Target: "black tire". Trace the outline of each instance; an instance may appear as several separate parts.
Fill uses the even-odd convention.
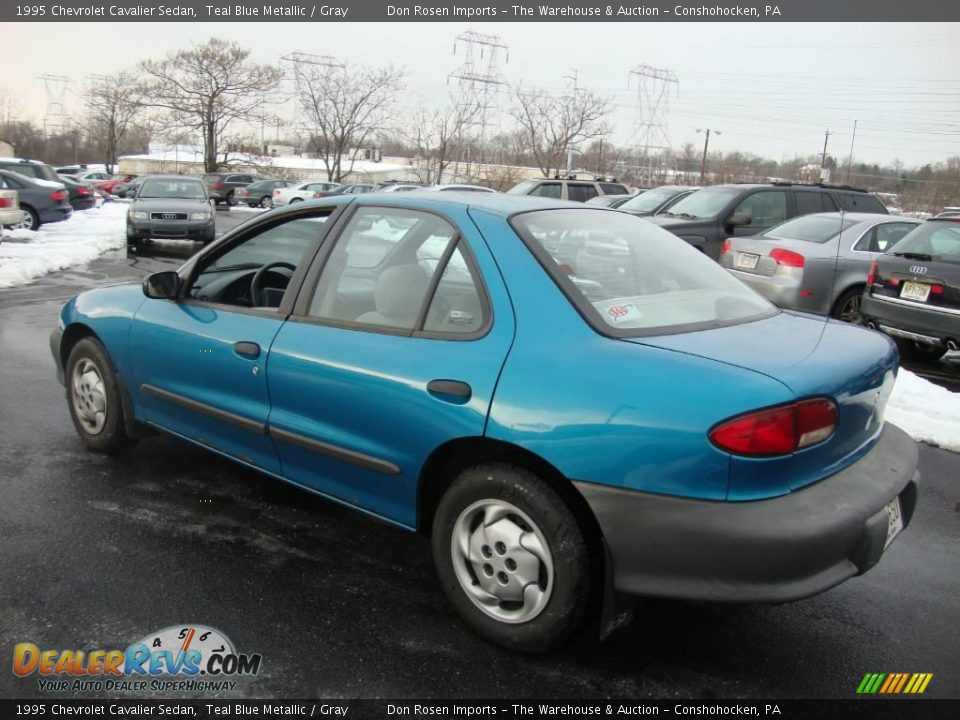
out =
[[[832,309],[830,314],[832,318],[856,324],[860,324],[862,319],[860,313],[860,300],[864,290],[863,286],[856,286],[846,290],[839,296]]]
[[[226,204],[230,207],[234,206],[238,203],[234,195],[234,191],[229,191],[226,197]]]
[[[23,211],[25,217],[24,219],[29,222],[29,226],[25,228],[34,231],[38,230],[42,224],[38,214],[31,206],[20,205],[20,210]]]
[[[125,426],[120,386],[103,346],[95,338],[87,337],[78,341],[71,350],[66,365],[65,375],[66,397],[71,419],[81,439],[88,449],[105,453],[119,453],[135,442]],[[90,400],[96,392],[84,393],[93,386],[84,380],[90,376],[90,364],[102,382],[102,390],[99,394],[105,397],[103,425],[97,429],[91,428],[89,418],[81,418],[77,408],[81,405],[91,408]],[[79,379],[75,376],[81,363],[85,363]]]
[[[482,637],[505,648],[528,653],[543,652],[568,640],[583,624],[590,599],[590,557],[582,529],[560,496],[541,478],[529,471],[512,465],[495,463],[475,466],[462,471],[441,499],[433,524],[432,545],[435,563],[444,592],[462,618]],[[483,593],[475,568],[470,570],[471,563],[454,557],[453,539],[469,523],[459,523],[486,502],[506,503],[521,511],[533,524],[532,529],[525,519],[511,514],[503,518],[514,524],[512,529],[523,528],[542,537],[552,559],[552,583],[548,583],[546,565],[540,561],[537,585],[548,588],[543,594],[546,600],[537,613],[526,619],[505,620],[490,614],[512,606],[504,601],[490,611],[480,609],[461,582],[460,577],[473,577],[472,586]],[[500,544],[494,544],[495,550],[502,558],[487,554],[488,546],[483,544],[483,556],[500,565],[482,565],[489,581],[504,576],[503,587],[508,580],[507,571],[520,573],[508,547],[503,554]],[[528,596],[524,592],[524,601],[519,603],[522,613]],[[500,520],[486,527],[493,528]]]
[[[302,198],[297,197],[291,198],[288,204],[292,204],[302,202]]]
[[[267,209],[271,209],[273,206],[272,196],[262,196],[258,204],[260,208]]]

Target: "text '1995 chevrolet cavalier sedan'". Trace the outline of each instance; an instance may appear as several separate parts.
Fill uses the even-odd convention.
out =
[[[777,603],[816,594],[871,568],[910,519],[918,497],[915,442],[883,419],[899,361],[891,340],[866,329],[780,310],[679,238],[636,216],[559,201],[498,195],[409,193],[330,198],[263,214],[204,249],[176,271],[153,273],[142,282],[90,290],[66,302],[50,342],[76,430],[90,449],[113,453],[156,428],[407,530],[429,534],[441,583],[456,611],[482,636],[510,648],[540,652],[592,627],[602,633],[622,621],[622,598],[652,596],[710,601]]]

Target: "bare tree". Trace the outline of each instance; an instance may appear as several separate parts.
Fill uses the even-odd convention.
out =
[[[454,154],[462,139],[463,133],[476,111],[461,104],[454,104],[430,110],[421,104],[415,115],[410,139],[420,163],[417,173],[420,180],[427,183],[442,183],[444,173],[454,159]]]
[[[385,131],[391,110],[403,88],[404,71],[390,67],[376,68],[352,67],[348,65],[319,65],[308,63],[295,63],[294,72],[299,103],[314,148],[325,166],[328,180],[339,182],[352,171],[359,152],[378,134]]]
[[[99,76],[89,85],[84,95],[84,102],[87,112],[89,137],[94,138],[101,158],[108,172],[112,173],[118,161],[118,157],[122,144],[135,126],[138,116],[143,113],[140,92],[136,82],[136,76],[128,71],[121,71],[107,76]]]
[[[205,171],[216,172],[221,162],[219,155],[220,146],[232,124],[259,120],[264,111],[264,94],[274,91],[279,85],[281,73],[277,67],[249,62],[250,51],[232,42],[211,37],[206,43],[171,53],[164,59],[143,61],[139,69],[148,77],[143,89],[143,105],[161,110],[170,125],[190,129],[203,137]]]
[[[18,116],[18,107],[13,95],[7,88],[0,88],[0,127],[9,125],[15,122]]]
[[[607,100],[587,90],[578,90],[562,95],[553,95],[542,90],[525,90],[519,87],[515,92],[511,113],[521,130],[535,162],[547,177],[564,166],[568,149],[581,142],[601,137],[609,132],[603,121],[611,108]]]

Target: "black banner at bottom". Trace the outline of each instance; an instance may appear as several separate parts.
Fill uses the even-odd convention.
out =
[[[518,720],[522,718],[652,718],[730,718],[759,717],[792,720],[867,718],[871,720],[934,719],[960,717],[960,701],[920,698],[874,699],[858,700],[623,700],[611,699],[589,700],[217,700],[97,700],[77,699],[39,700],[0,700],[0,718],[128,717],[197,718],[459,718],[497,717],[503,720]]]

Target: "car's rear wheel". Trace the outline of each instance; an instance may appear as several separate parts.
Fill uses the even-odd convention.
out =
[[[37,230],[41,227],[41,222],[38,214],[32,207],[21,205],[20,209],[23,213],[23,217],[20,223],[14,226],[15,229]]]
[[[289,204],[298,203],[298,202],[302,202],[302,198],[296,197],[294,197],[290,199]]]
[[[234,191],[229,191],[226,197],[226,204],[230,207],[235,206],[237,203],[234,193]]]
[[[260,200],[259,207],[266,209],[272,208],[273,206],[272,196],[263,196]]]
[[[831,317],[850,323],[857,324],[861,323],[861,315],[860,310],[863,287],[855,287],[847,290],[838,298],[831,312]]]
[[[88,337],[80,340],[71,349],[66,368],[66,394],[72,421],[80,437],[89,449],[109,453],[119,452],[131,444],[132,440],[125,426],[119,384],[103,347],[95,338]]]
[[[590,562],[586,542],[579,524],[558,494],[542,479],[525,469],[505,464],[484,464],[464,470],[444,494],[434,519],[432,541],[435,562],[444,591],[460,615],[481,636],[504,647],[525,652],[541,652],[558,645],[575,633],[584,620],[590,593]]]

